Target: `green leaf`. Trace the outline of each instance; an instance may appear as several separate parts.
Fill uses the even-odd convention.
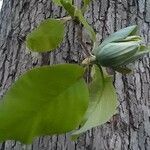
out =
[[[131,26],[130,26],[122,29],[116,32],[115,32],[112,34],[102,42],[98,48],[97,50],[97,48],[93,50],[94,55],[96,55],[98,53],[99,49],[103,48],[106,44],[113,42],[121,41],[128,37],[129,36],[134,36],[136,34],[137,30],[137,26],[135,25]]]
[[[92,81],[89,85],[89,96],[90,100],[89,102],[89,106],[86,113],[85,118],[85,120],[87,120],[89,116],[90,113],[91,115],[91,113],[95,108],[100,99],[100,97],[102,93],[104,84],[104,80],[102,71],[100,69],[97,65],[93,65],[91,72]]]
[[[0,104],[0,121],[1,119],[0,128],[0,141],[9,140],[18,140],[24,143],[31,143],[34,138],[38,136],[47,135],[60,134],[68,132],[77,128],[81,121],[87,109],[88,105],[88,90],[85,82],[82,77],[84,73],[84,69],[77,65],[69,64],[63,65],[48,66],[34,69],[29,71],[19,78],[6,94]]]
[[[90,36],[91,40],[93,40],[94,43],[96,40],[96,35],[93,29],[88,23],[84,17],[81,10],[77,9],[75,11],[75,15],[83,25],[86,29]]]
[[[44,21],[35,29],[28,35],[26,40],[27,46],[27,47],[33,51],[42,52],[51,51],[57,48],[61,43],[63,39],[64,35],[64,25],[62,21],[60,20],[52,19],[48,19]]]
[[[117,103],[117,99],[114,87],[113,87],[111,78],[109,77],[105,77],[104,82],[104,84],[102,88],[102,92],[103,93],[99,94],[99,101],[96,106],[93,110],[91,114],[90,113],[88,119],[85,123],[81,128],[73,133],[73,135],[81,134],[81,133],[86,131],[92,128],[103,124],[107,122],[116,112]],[[99,84],[101,84],[100,82]]]
[[[54,3],[60,6],[62,6],[61,1],[67,2],[71,4],[72,4],[72,0],[52,0]]]
[[[92,82],[90,83],[88,89],[89,87],[89,105],[84,117],[80,125],[81,126],[83,126],[92,112],[93,112],[97,105],[100,99],[101,94],[102,94],[104,83],[103,78],[103,74],[99,67],[97,65],[93,65],[91,70],[91,74]],[[79,136],[80,135],[72,135],[71,138],[74,141],[76,141]]]
[[[69,2],[71,1],[60,0],[61,3],[64,8],[72,18],[74,18],[75,8],[72,4],[72,3]]]

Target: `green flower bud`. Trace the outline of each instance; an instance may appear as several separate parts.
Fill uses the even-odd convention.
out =
[[[140,58],[140,57],[149,52],[148,48],[144,47],[146,46],[141,46],[141,37],[136,35],[135,35],[137,30],[137,26],[132,26],[125,28],[120,30],[120,31],[114,33],[102,43],[98,48],[94,50],[94,53],[96,57],[96,62],[101,65],[105,67],[118,68],[120,68],[120,66],[125,65]]]
[[[137,26],[136,25],[130,26],[122,29],[112,34],[102,42],[100,46],[98,48],[94,49],[93,53],[94,53],[95,56],[99,50],[100,49],[106,45],[107,44],[113,42],[117,42],[122,41],[128,37],[131,36],[129,37],[134,37],[135,34],[136,36],[137,30]]]
[[[97,53],[96,58],[97,62],[103,66],[108,67],[114,67],[122,65],[129,59],[133,57],[139,49],[140,45],[139,46],[139,42],[119,42],[115,43],[110,43],[106,45]]]

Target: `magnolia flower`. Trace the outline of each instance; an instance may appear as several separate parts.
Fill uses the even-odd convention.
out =
[[[140,57],[149,52],[148,48],[143,45],[142,46],[142,42],[141,37],[136,35],[137,30],[137,26],[134,25],[120,30],[119,31],[112,34],[112,35],[102,42],[100,46],[93,51],[95,52],[93,52],[96,57],[96,59],[97,63],[101,65],[106,67],[117,68],[123,65],[125,65],[140,58]]]

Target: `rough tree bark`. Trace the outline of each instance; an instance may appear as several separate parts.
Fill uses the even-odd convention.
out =
[[[89,131],[76,142],[72,142],[69,140],[67,135],[62,136],[42,137],[34,141],[33,145],[26,146],[22,145],[18,142],[10,141],[5,142],[0,145],[0,150],[21,150],[26,148],[36,150],[150,150],[150,62],[149,56],[145,56],[144,58],[134,64],[130,65],[134,70],[132,74],[123,77],[121,74],[115,74],[115,78],[114,84],[117,90],[119,102],[119,114],[114,117],[110,122],[102,126]],[[0,95],[1,97],[10,86],[18,77],[21,74],[30,68],[43,65],[66,62],[72,63],[76,63],[82,60],[84,57],[80,43],[81,38],[88,46],[89,40],[85,32],[83,32],[81,27],[72,23],[68,23],[66,27],[66,32],[65,39],[60,49],[53,53],[35,54],[27,53],[25,43],[25,38],[27,34],[45,18],[65,16],[65,13],[60,7],[54,6],[51,0],[4,0],[2,9],[0,13]],[[123,27],[133,24],[138,24],[140,33],[146,44],[150,42],[150,0],[93,0],[88,11],[85,15],[89,22],[94,28],[98,35],[100,41],[111,33]],[[76,0],[76,3],[81,4],[80,0]],[[79,33],[83,33],[79,37]]]

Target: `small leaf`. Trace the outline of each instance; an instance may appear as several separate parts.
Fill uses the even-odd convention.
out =
[[[10,89],[6,94],[0,104],[0,121],[1,119],[0,128],[0,141],[9,140],[18,140],[24,143],[31,143],[34,138],[38,136],[47,135],[60,134],[68,132],[77,128],[81,121],[87,109],[88,105],[88,90],[85,82],[82,77],[84,73],[84,69],[77,65],[65,64],[67,65],[57,65],[50,67],[50,66],[33,69],[24,74]]]
[[[62,21],[53,19],[48,19],[44,21],[39,25],[39,26],[30,33],[27,37],[26,44],[27,42],[27,47],[33,51],[42,52],[51,51],[55,49],[59,46],[63,39],[64,33],[64,25]]]
[[[112,82],[110,77],[105,77],[104,82],[103,90],[100,96],[99,97],[99,101],[96,106],[93,110],[93,112],[89,115],[88,119],[82,127],[78,130],[73,133],[73,135],[81,134],[81,133],[86,131],[92,128],[103,124],[107,122],[116,112],[117,103],[117,99],[114,87],[113,88]]]
[[[81,11],[82,10],[76,9],[75,11],[75,15],[83,25],[86,29],[90,36],[91,40],[93,40],[94,43],[96,40],[96,35],[93,29],[88,23],[84,17]]]

